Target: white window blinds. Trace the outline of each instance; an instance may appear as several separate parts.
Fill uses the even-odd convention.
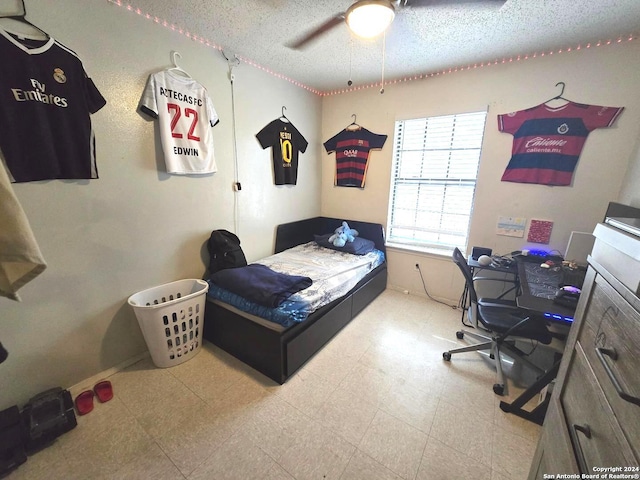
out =
[[[398,121],[396,123],[388,221],[387,241],[392,244],[441,249],[451,251],[455,247],[466,250],[467,240],[487,111],[480,112]]]

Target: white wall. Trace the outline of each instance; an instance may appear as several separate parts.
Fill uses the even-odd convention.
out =
[[[249,261],[272,252],[274,225],[318,214],[386,223],[392,144],[391,137],[382,151],[373,152],[365,190],[332,187],[336,158],[322,152],[321,143],[350,123],[355,112],[358,122],[372,131],[392,135],[395,119],[470,111],[490,106],[470,245],[487,245],[502,253],[522,247],[522,241],[493,235],[498,214],[555,220],[551,247],[563,249],[571,230],[589,230],[602,218],[608,201],[628,199],[638,207],[640,102],[635,89],[640,68],[639,42],[463,73],[387,87],[382,97],[375,89],[322,98],[245,64],[235,69],[235,98],[239,169],[243,190],[237,196],[232,192],[233,164],[231,96],[226,63],[221,54],[103,0],[59,0],[52,2],[26,0],[27,18],[76,51],[109,104],[92,117],[97,139],[99,180],[38,182],[13,186],[29,218],[49,269],[21,290],[21,304],[0,297],[0,339],[11,354],[0,367],[0,409],[25,402],[30,396],[56,385],[67,387],[146,351],[133,311],[125,302],[129,295],[142,289],[181,278],[200,278],[205,270],[204,242],[213,228],[236,230],[233,211],[237,200],[238,230]],[[587,141],[572,187],[548,187],[501,183],[499,179],[508,160],[512,137],[497,131],[494,115],[535,105],[556,94],[557,81],[567,82],[566,96],[578,102],[627,107],[614,128],[594,131]],[[214,130],[219,172],[203,178],[171,176],[165,174],[156,125],[135,109],[148,74],[170,65],[171,50],[182,53],[181,65],[208,88],[222,122]],[[301,156],[298,187],[273,186],[269,150],[262,150],[253,136],[267,123],[280,115],[283,104],[288,116],[309,141],[308,151]],[[390,286],[421,294],[422,285],[412,266],[419,261],[431,294],[455,301],[463,285],[450,260],[389,250]]]
[[[9,351],[9,358],[0,367],[0,409],[23,403],[38,392],[54,386],[70,386],[147,351],[133,312],[126,302],[129,295],[146,288],[183,278],[201,278],[208,258],[204,244],[213,228],[235,230],[234,205],[237,200],[237,229],[249,261],[273,252],[275,224],[320,214],[320,97],[244,63],[235,69],[235,100],[239,170],[242,192],[234,194],[231,92],[226,61],[219,51],[197,43],[104,0],[58,0],[54,2],[26,1],[28,19],[78,53],[88,72],[107,101],[107,105],[92,117],[97,141],[98,181],[48,181],[13,185],[15,193],[26,212],[49,268],[20,291],[21,304],[0,297],[0,340]],[[169,66],[173,49],[181,53],[180,65],[208,89],[221,120],[213,131],[219,172],[206,177],[166,175],[156,123],[137,112],[137,105],[149,73]],[[298,186],[274,186],[269,150],[262,150],[254,136],[263,126],[280,115],[284,104],[287,116],[309,141],[308,151],[300,157]]]
[[[618,201],[620,203],[636,207],[640,207],[640,136],[636,143],[635,153],[633,155],[627,172],[625,176],[623,186]]]
[[[476,111],[488,107],[488,115],[477,186],[469,245],[492,247],[495,253],[506,254],[527,246],[564,251],[572,230],[591,231],[604,215],[608,202],[618,200],[625,174],[630,169],[623,199],[638,203],[639,164],[638,149],[640,126],[640,98],[637,94],[637,83],[640,72],[640,41],[606,46],[450,74],[386,86],[382,95],[374,88],[323,98],[322,139],[326,140],[350,123],[352,114],[356,114],[358,123],[376,133],[385,133],[390,136],[383,149],[372,152],[365,190],[334,187],[335,156],[326,156],[322,163],[322,215],[352,218],[357,217],[386,224],[393,143],[394,121],[402,119]],[[608,106],[624,106],[625,110],[612,128],[595,130],[588,137],[570,187],[553,187],[502,182],[500,178],[509,160],[513,136],[498,132],[496,115],[535,106],[557,95],[560,90],[554,85],[561,81],[567,83],[563,96],[577,102]],[[462,289],[462,279],[450,259],[390,249],[389,254],[389,287],[424,295],[422,283],[413,265],[420,263],[430,295],[456,302]],[[554,221],[550,245],[527,245],[526,238],[517,238],[495,235],[497,216],[510,216]]]

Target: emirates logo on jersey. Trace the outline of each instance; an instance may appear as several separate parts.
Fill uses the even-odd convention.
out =
[[[62,84],[66,83],[67,79],[65,74],[63,70],[59,68],[55,68],[53,73],[53,77],[55,81],[61,84]]]
[[[569,132],[569,128],[567,124],[565,123],[564,123],[558,127],[557,131],[558,133],[563,135]]]
[[[50,93],[46,93],[46,85],[40,82],[36,79],[31,79],[32,90],[26,90],[19,88],[11,88],[15,101],[20,102],[31,102],[33,101],[53,105],[64,108],[68,108],[68,102],[66,98]]]

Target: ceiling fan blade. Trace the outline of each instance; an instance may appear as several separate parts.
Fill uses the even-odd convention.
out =
[[[500,6],[507,2],[505,0],[400,0],[400,7],[417,8],[439,6],[450,6],[470,4],[482,4]]]
[[[337,26],[343,22],[345,17],[345,13],[340,13],[331,18],[319,26],[315,29],[304,36],[292,42],[287,44],[286,46],[293,49],[300,49],[308,44],[314,40],[321,35],[327,32]]]

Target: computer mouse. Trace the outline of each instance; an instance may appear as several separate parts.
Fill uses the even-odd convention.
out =
[[[557,304],[569,307],[575,307],[578,303],[581,291],[580,289],[574,286],[563,286],[557,290],[555,296],[553,300]]]
[[[581,289],[575,286],[571,285],[567,285],[560,287],[559,291],[563,291],[565,295],[568,294],[580,295],[581,291]]]

